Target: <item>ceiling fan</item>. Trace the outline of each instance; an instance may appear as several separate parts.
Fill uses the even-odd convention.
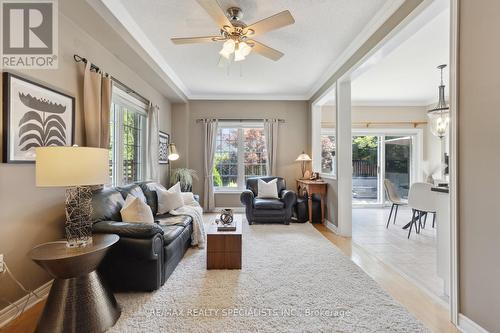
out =
[[[243,13],[241,9],[237,7],[229,7],[225,13],[216,0],[196,0],[220,27],[220,35],[198,37],[178,38],[170,38],[174,44],[184,44],[218,42],[225,41],[219,54],[229,60],[240,61],[244,60],[248,54],[253,51],[265,57],[275,61],[279,60],[284,54],[277,50],[263,44],[253,39],[252,37],[293,24],[295,21],[291,13],[287,10],[281,12],[252,24],[248,26],[242,21]]]

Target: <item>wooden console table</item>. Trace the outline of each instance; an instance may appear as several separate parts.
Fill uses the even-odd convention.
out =
[[[308,196],[308,202],[309,222],[312,223],[312,194],[319,194],[321,199],[321,221],[323,224],[325,220],[324,213],[324,198],[327,192],[327,183],[323,181],[313,181],[305,179],[297,179],[297,191],[300,196],[303,192],[307,192]]]

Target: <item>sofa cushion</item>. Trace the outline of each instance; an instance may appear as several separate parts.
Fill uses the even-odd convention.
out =
[[[154,182],[139,182],[141,183],[137,183],[141,188],[146,198],[147,204],[151,207],[154,217],[158,212],[158,199],[156,191],[160,189],[166,190],[164,186],[158,183]]]
[[[278,199],[270,199],[256,198],[254,201],[254,205],[255,209],[260,210],[258,209],[275,210],[280,210],[284,208],[284,203]]]
[[[122,194],[123,199],[126,199],[127,195],[131,195],[138,198],[144,202],[147,203],[146,197],[145,197],[144,193],[141,188],[138,184],[131,184],[123,186],[115,188]]]
[[[184,215],[174,216],[167,213],[168,214],[156,215],[155,219],[159,224],[163,226],[166,225],[173,225],[184,226],[184,227],[192,223],[192,219],[190,216]]]
[[[93,191],[92,196],[92,222],[107,221],[121,221],[121,216],[120,211],[124,203],[124,199],[120,193],[114,188],[104,188]]]
[[[178,237],[184,231],[185,227],[181,225],[163,225],[161,226],[164,231],[163,240],[164,238],[164,246],[168,245]]]
[[[126,199],[124,204],[120,212],[121,212],[122,222],[138,223],[147,223],[154,224],[154,218],[150,207],[144,202],[140,199],[129,194]]]

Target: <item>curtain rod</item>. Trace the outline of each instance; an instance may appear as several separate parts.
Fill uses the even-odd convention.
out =
[[[270,118],[225,118],[218,118],[220,119],[215,119],[221,122],[246,122],[259,121],[263,121]],[[208,119],[206,119],[201,118],[196,120],[196,123],[200,123],[206,120]],[[278,119],[278,122],[280,123],[284,123],[287,122],[283,119]]]
[[[371,126],[392,125],[410,125],[414,127],[415,128],[419,126],[420,125],[425,125],[429,122],[425,121],[389,121],[385,122],[374,121],[370,122],[353,122],[352,125],[357,126],[362,126],[367,128]],[[322,125],[328,126],[335,127],[336,123],[334,122],[321,122]]]
[[[144,103],[148,105],[150,104],[150,101],[146,98],[141,95],[116,78],[110,75],[109,75],[114,84],[120,88],[126,91],[127,93],[132,95]],[[78,64],[78,62],[82,62],[86,65],[88,61],[87,59],[76,54],[74,54],[73,58]],[[90,70],[94,70],[96,72],[102,71],[101,70],[98,66],[93,63],[91,63]],[[154,106],[158,107],[158,104]]]

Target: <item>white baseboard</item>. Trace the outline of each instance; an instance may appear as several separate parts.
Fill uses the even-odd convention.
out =
[[[460,313],[458,319],[458,326],[459,330],[465,333],[489,333],[488,331],[470,319],[464,315]]]
[[[28,299],[28,295],[25,296],[16,301],[12,304],[8,306],[0,311],[0,328],[6,325],[18,315],[18,311],[22,308]],[[41,298],[37,298],[35,295],[31,295],[27,304],[26,305],[25,310],[30,308],[39,302],[47,298],[52,284],[53,280],[50,281],[41,286],[34,291]]]
[[[326,226],[328,229],[336,234],[338,234],[338,230],[337,226],[336,226],[330,221],[325,219],[325,222]]]

